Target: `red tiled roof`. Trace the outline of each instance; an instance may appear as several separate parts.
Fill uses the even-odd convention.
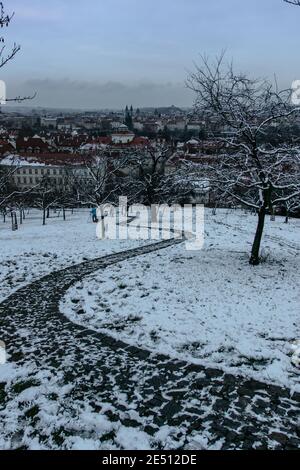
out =
[[[0,154],[2,155],[6,153],[7,152],[11,152],[15,150],[12,144],[11,143],[4,140],[0,140]]]
[[[96,143],[108,145],[111,144],[111,138],[109,135],[108,137],[104,136],[100,136],[93,139],[88,140],[88,143],[91,144],[98,144]]]
[[[145,137],[135,137],[131,144],[131,145],[135,145],[139,146],[148,145],[149,143],[149,139]]]
[[[16,141],[16,146],[17,150],[22,149],[34,148],[38,148],[46,150],[50,148],[51,146],[46,142],[45,142],[40,138],[38,138],[30,137],[26,139],[22,138],[18,138]]]

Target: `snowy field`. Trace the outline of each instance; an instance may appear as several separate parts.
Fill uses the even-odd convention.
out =
[[[293,342],[300,339],[299,283],[300,221],[292,219],[288,225],[279,216],[274,223],[267,219],[263,248],[264,262],[258,267],[249,267],[248,258],[257,218],[248,213],[219,210],[215,216],[207,209],[205,221],[205,245],[203,250],[196,252],[187,251],[184,244],[156,253],[123,262],[103,272],[95,273],[70,289],[61,303],[61,310],[73,322],[105,332],[128,343],[192,362],[216,366],[227,371],[286,386],[300,392],[300,378],[298,370],[291,363]]]
[[[110,253],[133,247],[138,244],[131,241],[97,240],[96,235],[96,224],[92,223],[89,210],[76,210],[73,215],[68,210],[66,222],[51,211],[51,218],[47,219],[47,225],[42,227],[42,216],[41,211],[31,210],[23,224],[19,226],[19,230],[12,232],[10,220],[5,223],[0,222],[0,301],[19,288],[44,275],[56,270]]]
[[[137,257],[95,272],[69,289],[61,302],[61,312],[73,322],[156,353],[163,352],[174,358],[183,358],[191,362],[212,366],[232,373],[286,386],[292,391],[300,389],[299,369],[292,365],[292,343],[300,338],[299,283],[300,220],[291,220],[287,226],[279,216],[274,223],[267,219],[263,248],[264,262],[256,268],[249,266],[248,258],[257,218],[247,213],[219,210],[215,217],[208,209],[205,216],[205,248],[199,252],[187,251],[185,243],[150,254]],[[74,359],[71,353],[62,355],[60,364],[51,366],[47,363],[37,366],[34,353],[22,366],[9,361],[0,367],[0,449],[142,449],[153,448],[174,449],[183,447],[184,421],[179,427],[161,426],[152,437],[146,430],[148,419],[138,413],[127,395],[119,392],[116,385],[107,391],[108,399],[101,395],[96,403],[76,394],[79,381],[65,383],[65,370],[69,371]],[[0,281],[0,296],[2,300],[17,289],[50,272],[101,256],[142,245],[144,241],[97,240],[94,226],[89,219],[89,211],[67,213],[67,221],[52,216],[43,228],[40,213],[32,211],[19,231],[11,232],[9,224],[0,223],[1,264]],[[105,367],[105,360],[114,361],[114,352],[107,358],[108,351],[102,348],[90,350],[90,357],[99,356]],[[222,448],[222,440],[210,440],[208,431],[208,442],[202,448]],[[20,337],[28,338],[31,318],[18,331]],[[143,367],[132,378],[139,384],[143,382],[147,359]],[[186,406],[204,406],[195,391],[194,400],[188,400]],[[105,378],[114,384],[116,371],[109,369],[112,373]],[[209,413],[213,413],[214,397],[209,402]],[[131,420],[136,420],[140,427],[132,428]],[[35,337],[33,347],[38,349],[39,338]],[[2,395],[7,397],[6,406],[1,405]],[[268,439],[268,433],[262,431],[262,438]],[[197,435],[202,442],[206,435]]]

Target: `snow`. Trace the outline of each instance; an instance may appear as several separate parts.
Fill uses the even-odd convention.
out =
[[[121,448],[125,449],[138,450],[150,450],[151,448],[149,441],[149,437],[146,433],[139,430],[135,428],[128,428],[123,426],[117,431],[116,442],[119,444]]]
[[[13,167],[28,166],[34,167],[36,166],[40,167],[41,166],[46,166],[44,163],[36,162],[33,157],[26,157],[20,156],[16,154],[6,155],[3,159],[0,160],[1,165],[11,166],[13,170]]]
[[[208,209],[205,222],[205,248],[197,252],[187,252],[184,244],[163,251],[123,262],[104,272],[94,274],[70,289],[61,303],[61,311],[74,322],[104,332],[130,344],[196,363],[216,366],[232,373],[246,375],[263,381],[279,384],[300,392],[300,375],[291,361],[293,342],[300,338],[299,289],[299,256],[300,246],[296,244],[300,226],[300,221],[294,220],[287,226],[279,216],[275,222],[268,221],[263,245],[265,262],[255,268],[248,265],[248,256],[257,218],[248,213],[219,211],[215,217]],[[299,354],[298,348],[293,357]],[[71,301],[76,299],[76,305]]]
[[[23,224],[19,226],[19,230],[14,232],[11,229],[11,222],[8,216],[6,224],[0,222],[0,262],[1,266],[0,277],[0,301],[19,288],[42,276],[59,269],[91,259],[128,248],[134,247],[136,242],[112,240],[99,240],[96,236],[96,225],[91,222],[90,210],[86,209],[76,210],[74,214],[67,212],[67,220],[63,222],[62,213],[51,213],[51,218],[47,220],[46,226],[42,226],[42,216],[41,211],[31,209]]]
[[[160,352],[192,362],[220,368],[237,375],[243,375],[286,386],[292,390],[300,391],[299,356],[300,325],[299,318],[299,220],[291,220],[287,226],[279,216],[274,223],[268,220],[264,240],[264,263],[255,268],[248,265],[248,256],[257,218],[245,212],[218,210],[215,216],[207,209],[205,221],[205,248],[198,252],[187,252],[185,243],[161,251],[125,261],[89,276],[69,289],[61,302],[61,311],[72,321],[156,353]],[[75,398],[76,384],[65,384],[63,370],[71,361],[71,357],[66,355],[61,369],[50,368],[43,362],[38,369],[32,353],[23,366],[8,362],[0,366],[0,384],[5,384],[9,399],[0,411],[2,429],[0,433],[0,449],[15,449],[25,446],[30,449],[147,449],[159,446],[164,449],[221,449],[222,439],[215,442],[209,430],[200,433],[195,430],[184,443],[184,424],[175,427],[164,425],[152,436],[143,431],[148,420],[135,409],[127,395],[116,388],[111,391],[113,397],[112,404],[98,399],[96,404],[100,411],[96,411],[83,397]],[[96,236],[96,225],[90,222],[89,210],[83,209],[72,214],[68,212],[66,221],[52,213],[44,228],[40,211],[31,210],[19,231],[11,232],[10,221],[0,223],[0,301],[16,290],[50,272],[110,253],[141,245],[145,241],[123,240],[99,240]],[[109,418],[110,413],[139,422],[141,427],[126,426]],[[202,396],[198,395],[189,404],[203,410]],[[21,339],[30,334],[25,325],[17,331]],[[23,416],[34,408],[36,413],[31,421]],[[137,370],[135,379],[137,383],[143,379],[143,370]],[[213,396],[206,413],[211,413],[214,402]],[[65,431],[63,443],[59,440],[61,428]],[[26,387],[18,392],[14,389],[25,382]],[[38,338],[34,338],[32,348],[33,353],[37,345]],[[120,415],[119,406],[125,410]]]
[[[296,341],[292,346],[292,348],[294,352],[292,358],[292,362],[296,367],[300,368],[300,341]]]
[[[14,364],[7,363],[5,364],[1,364],[0,371],[0,383],[9,382],[13,381],[15,378],[20,376],[20,370],[18,371],[14,365]]]

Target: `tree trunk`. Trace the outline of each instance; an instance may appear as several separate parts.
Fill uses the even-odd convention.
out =
[[[19,220],[21,226],[23,223],[23,213],[22,209],[20,209],[19,214]]]
[[[271,215],[270,219],[271,221],[275,221],[276,220],[275,211],[275,210],[272,206],[271,211]]]
[[[12,212],[11,214],[12,222],[12,231],[14,231],[18,230],[17,216],[16,212]]]
[[[43,211],[43,226],[47,225],[46,224],[46,208],[44,208]]]
[[[258,213],[258,221],[257,228],[252,248],[251,256],[249,262],[251,265],[256,266],[260,264],[260,247],[264,228],[266,212],[265,206],[261,207]]]
[[[66,212],[64,207],[63,210],[63,220],[66,221]]]
[[[286,212],[285,223],[288,224],[289,222],[289,211],[287,207],[286,208]]]
[[[47,218],[50,218],[50,209],[48,206],[47,211]]]

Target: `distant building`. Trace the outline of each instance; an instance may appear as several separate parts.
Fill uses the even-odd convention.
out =
[[[28,153],[34,153],[53,152],[55,151],[55,147],[48,142],[47,142],[45,138],[41,138],[40,136],[36,135],[33,137],[21,137],[17,138],[16,143],[16,151],[21,154]]]
[[[184,131],[186,127],[186,121],[183,119],[174,119],[176,120],[169,121],[167,124],[167,129],[172,132],[179,131]]]
[[[128,127],[124,124],[120,124],[117,129],[117,130],[113,132],[111,136],[112,144],[126,144],[130,143],[134,140],[135,136],[134,132],[129,131]]]
[[[58,191],[62,191],[66,188],[67,182],[67,177],[70,171],[75,172],[80,180],[89,180],[89,175],[88,170],[85,165],[85,161],[77,155],[65,154],[46,154],[32,155],[29,154],[25,156],[11,155],[0,160],[0,166],[16,167],[11,177],[12,184],[21,190],[31,189],[38,186],[46,177],[50,180],[52,186]]]
[[[116,121],[112,121],[110,124],[110,125],[112,132],[116,132],[116,133],[121,131],[125,129],[128,130],[128,127],[122,122]]]
[[[129,132],[123,133],[116,133],[112,134],[111,139],[112,137],[112,143],[115,144],[127,144],[133,142],[134,138],[135,138],[135,134],[128,131]]]
[[[4,155],[13,153],[15,151],[15,147],[14,146],[11,142],[4,140],[0,140],[0,155]]]
[[[187,154],[196,154],[200,152],[202,147],[199,139],[194,138],[189,140],[188,140],[185,145],[185,149]]]
[[[53,118],[41,117],[41,127],[43,127],[52,129],[56,129],[57,125],[57,118]]]
[[[201,123],[197,122],[188,122],[187,125],[187,130],[189,131],[200,132],[202,126]]]

